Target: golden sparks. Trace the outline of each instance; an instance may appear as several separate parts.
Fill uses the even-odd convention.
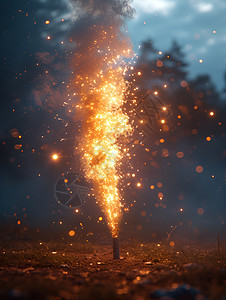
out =
[[[95,31],[93,42],[89,49],[89,57],[98,60],[91,65],[88,70],[84,70],[83,75],[80,74],[75,77],[77,87],[79,91],[81,102],[80,108],[83,115],[83,119],[82,130],[79,149],[82,156],[83,167],[86,177],[92,180],[94,187],[94,193],[98,203],[106,215],[108,225],[114,238],[118,236],[118,225],[120,220],[122,204],[118,186],[121,177],[120,170],[122,157],[127,155],[127,151],[123,151],[122,143],[119,139],[128,136],[133,129],[129,123],[129,118],[124,112],[122,108],[125,101],[125,95],[128,91],[127,84],[124,78],[125,72],[125,68],[121,66],[122,58],[129,55],[131,49],[125,49],[118,40],[112,27],[105,28],[96,26],[91,30]],[[100,52],[100,47],[107,48],[103,59],[103,52],[100,57],[95,54]],[[84,54],[79,57],[80,62],[87,59]],[[108,35],[107,45],[105,40]],[[109,45],[113,46],[111,49]],[[118,46],[115,47],[114,43]]]

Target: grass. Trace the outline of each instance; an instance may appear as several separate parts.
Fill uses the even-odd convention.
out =
[[[121,243],[121,260],[112,260],[111,246],[82,243],[42,242],[32,242],[18,241],[16,242],[1,243],[0,250],[0,297],[8,299],[9,294],[15,292],[20,293],[26,299],[42,299],[46,298],[53,299],[143,299],[150,298],[150,294],[157,289],[174,287],[180,284],[185,283],[200,289],[207,298],[219,300],[226,294],[226,287],[225,254],[222,250],[219,256],[218,250],[208,250],[196,248],[178,248],[152,243],[142,244],[138,242],[128,243]]]

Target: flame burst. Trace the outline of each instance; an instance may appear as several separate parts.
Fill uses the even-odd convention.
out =
[[[113,237],[118,237],[118,226],[121,214],[121,198],[118,185],[121,177],[120,171],[121,161],[123,157],[122,144],[119,140],[131,133],[132,129],[129,123],[129,119],[122,107],[125,101],[125,95],[128,91],[127,84],[124,78],[126,68],[122,67],[123,63],[123,58],[129,55],[131,50],[125,47],[126,43],[118,37],[114,27],[94,26],[91,29],[89,48],[78,52],[76,59],[78,69],[83,71],[76,75],[76,87],[81,101],[79,106],[82,114],[82,125],[79,149],[81,153],[82,160],[85,174],[88,179],[92,179],[94,186],[94,193],[98,203],[106,215],[108,224]]]

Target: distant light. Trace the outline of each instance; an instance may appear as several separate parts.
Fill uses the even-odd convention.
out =
[[[75,235],[75,231],[71,230],[70,232],[69,230],[69,236],[74,236]]]
[[[204,209],[202,208],[198,208],[197,211],[198,215],[203,215],[204,213]]]
[[[47,36],[47,40],[50,40],[52,38],[49,36]]]
[[[180,151],[181,152],[177,152],[176,156],[179,158],[183,158],[184,157],[184,153]]]
[[[152,185],[151,184],[150,189],[154,189],[154,185]]]
[[[199,59],[199,63],[203,63],[203,60],[201,59]]]
[[[210,116],[214,116],[214,112],[212,111],[208,114],[210,114]]]
[[[77,209],[74,211],[77,213],[80,211]]]
[[[161,123],[164,124],[165,122],[164,118],[163,120],[162,118]]]
[[[206,139],[207,141],[211,141],[211,137],[208,136]]]
[[[141,183],[139,181],[137,184],[137,187],[141,187]]]
[[[141,74],[141,72],[136,73],[140,76]]]
[[[165,107],[161,108],[165,111],[168,109]]]
[[[158,92],[156,91],[155,90],[154,95],[158,95]]]
[[[99,221],[102,221],[104,219],[101,217],[99,217]]]
[[[53,160],[57,160],[59,158],[58,154],[53,154],[52,157]]]
[[[196,169],[197,174],[198,173],[202,173],[203,171],[203,167],[201,166],[197,166]]]
[[[46,19],[45,24],[49,24],[50,22],[51,21],[47,20]]]

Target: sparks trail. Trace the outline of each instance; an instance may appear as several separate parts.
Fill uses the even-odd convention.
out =
[[[85,176],[93,181],[94,185],[94,193],[98,203],[105,213],[109,227],[113,237],[118,237],[118,226],[121,214],[121,197],[118,187],[119,181],[122,176],[120,172],[121,160],[123,158],[122,143],[122,137],[127,136],[132,132],[132,128],[129,122],[129,118],[124,112],[122,107],[125,101],[125,95],[128,91],[127,84],[124,78],[126,69],[123,59],[132,53],[125,38],[123,39],[119,29],[120,24],[114,21],[112,26],[96,25],[92,25],[89,29],[89,44],[84,43],[78,44],[78,50],[75,59],[75,67],[76,75],[74,81],[80,100],[79,108],[81,113],[82,123],[80,141],[78,149],[81,154],[82,163]]]

